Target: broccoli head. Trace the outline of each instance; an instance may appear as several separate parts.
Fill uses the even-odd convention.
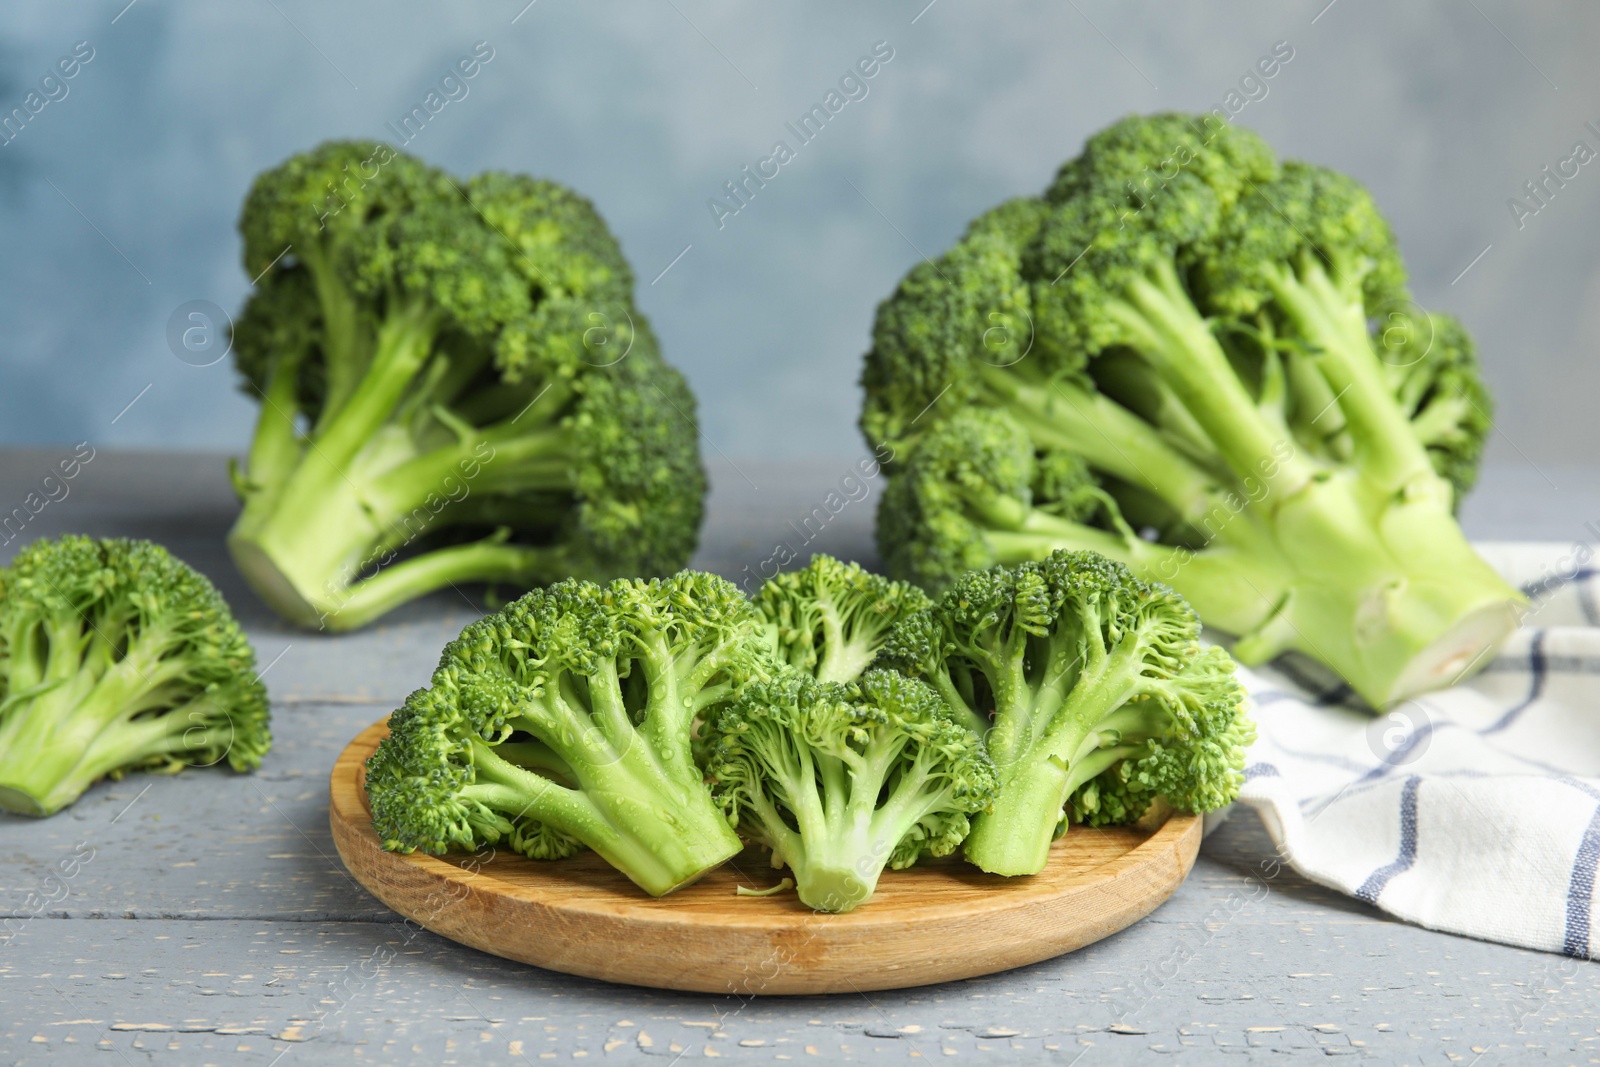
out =
[[[758,616],[736,586],[712,575],[686,571],[667,579],[614,581],[605,586],[574,578],[534,591],[470,626],[446,647],[429,687],[413,693],[389,720],[390,733],[367,764],[366,786],[377,831],[386,849],[435,853],[500,843],[539,860],[563,857],[587,845],[650,894],[660,896],[699,877],[741,850],[740,841],[713,800],[690,750],[696,720],[730,701],[765,661]]]
[[[738,702],[721,710],[707,722],[712,745],[708,768],[719,800],[748,837],[771,849],[774,866],[791,868],[800,901],[817,910],[846,913],[871,898],[884,867],[908,868],[922,856],[951,854],[968,834],[970,814],[987,809],[995,787],[994,771],[979,738],[954,718],[935,692],[923,683],[890,671],[870,670],[854,684],[820,682],[799,670],[783,669],[771,680],[752,682]]]
[[[907,583],[893,581],[820,553],[802,570],[780,573],[764,583],[756,596],[756,605],[764,620],[768,647],[778,661],[808,673],[823,682],[855,681],[870,665],[898,620],[929,605],[928,597],[919,589]]]
[[[1042,559],[1057,547],[1102,551],[1179,590],[1209,624],[1240,637],[1234,653],[1249,664],[1294,651],[1326,663],[1378,708],[1460,678],[1515,627],[1527,602],[1472,551],[1454,518],[1455,505],[1473,482],[1491,416],[1470,340],[1455,320],[1416,307],[1392,233],[1365,189],[1349,178],[1310,164],[1279,161],[1257,135],[1211,118],[1159,115],[1129,118],[1094,136],[1041,197],[1011,201],[977,219],[954,249],[913,269],[879,310],[865,369],[862,427],[870,442],[894,450],[891,489],[880,502],[879,541],[891,574],[942,591],[971,566]]]
[[[613,236],[589,202],[554,183],[490,172],[461,185],[442,172],[380,143],[329,142],[257,177],[239,221],[254,289],[234,328],[233,346],[246,391],[263,403],[247,462],[234,476],[244,507],[229,542],[245,577],[274,609],[299,624],[349,630],[425,593],[461,582],[507,582],[520,587],[574,576],[592,579],[669,573],[685,563],[695,544],[705,490],[692,398],[681,375],[663,361],[649,324],[632,306],[632,276]]]
[[[968,573],[951,587],[931,610],[902,622],[883,651],[884,664],[926,681],[975,730],[984,730],[999,785],[991,809],[977,816],[964,848],[967,859],[991,874],[1038,874],[1068,814],[1089,825],[1136,821],[1158,795],[1180,810],[1203,813],[1231,803],[1243,782],[1244,751],[1254,736],[1231,658],[1221,648],[1200,648],[1200,621],[1181,597],[1165,586],[1140,581],[1127,567],[1092,552],[1060,550],[1041,561]]]
[[[66,536],[27,545],[0,575],[0,808],[23,814],[47,816],[74,802],[95,780],[136,770],[165,773],[227,761],[235,771],[255,769],[270,746],[268,698],[255,670],[255,654],[221,596],[207,579],[150,541]]]

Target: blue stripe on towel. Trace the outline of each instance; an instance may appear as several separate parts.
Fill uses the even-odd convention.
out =
[[[1407,778],[1402,789],[1400,819],[1400,846],[1399,853],[1395,860],[1373,872],[1355,892],[1355,897],[1376,905],[1379,896],[1392,878],[1410,869],[1415,862],[1417,853],[1417,826],[1418,792],[1421,778],[1414,775]]]
[[[1495,723],[1479,732],[1486,736],[1498,732],[1509,726],[1530,706],[1540,698],[1547,678],[1548,666],[1544,650],[1545,631],[1541,629],[1535,631],[1531,639],[1529,651],[1529,666],[1532,677],[1528,694],[1525,699],[1507,711]]]
[[[1582,568],[1569,576],[1554,575],[1523,584],[1520,588],[1525,595],[1531,598],[1536,598],[1555,591],[1573,583],[1585,583],[1597,573],[1593,568]],[[1597,621],[1591,618],[1591,622]]]
[[[1592,901],[1597,861],[1600,857],[1600,807],[1597,808],[1586,829],[1576,855],[1570,878],[1567,898],[1566,927],[1563,950],[1566,955],[1585,959],[1589,958]]]
[[[1247,767],[1244,772],[1246,782],[1261,777],[1281,777],[1279,769],[1270,763],[1260,762]]]

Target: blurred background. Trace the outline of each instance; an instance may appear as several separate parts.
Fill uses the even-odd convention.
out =
[[[619,235],[666,353],[697,389],[709,460],[857,457],[857,376],[876,304],[918,258],[944,250],[973,215],[1007,197],[1039,191],[1090,132],[1131,111],[1225,107],[1283,152],[1350,172],[1369,186],[1397,229],[1421,304],[1457,312],[1475,333],[1500,413],[1488,463],[1544,470],[1591,462],[1600,367],[1600,162],[1559,183],[1543,178],[1584,143],[1600,152],[1600,68],[1592,61],[1600,10],[1591,4],[1304,2],[1109,3],[1102,0],[981,5],[969,0],[740,4],[709,0],[583,5],[564,0],[475,0],[471,3],[145,0],[7,0],[0,19],[0,164],[0,443],[242,451],[255,409],[237,390],[230,360],[174,356],[168,321],[193,300],[236,312],[251,281],[238,266],[237,208],[255,173],[332,136],[390,139],[460,57],[493,52],[466,90],[408,130],[408,150],[461,175],[496,167],[553,177],[591,196]],[[890,57],[808,144],[788,130],[874,48]],[[795,156],[742,207],[723,188],[783,140]],[[77,49],[75,76],[39,84]],[[1254,71],[1275,50],[1282,61],[1269,80]],[[1524,184],[1545,180],[1542,206]]]

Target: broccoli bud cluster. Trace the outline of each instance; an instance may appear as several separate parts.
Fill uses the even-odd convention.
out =
[[[1094,826],[1137,821],[1158,796],[1179,810],[1210,811],[1233,800],[1252,733],[1227,653],[1198,646],[1199,622],[1181,597],[1094,553],[1057,552],[1043,562],[971,573],[936,602],[912,587],[819,554],[806,568],[771,579],[751,602],[724,579],[688,570],[665,580],[567,581],[533,592],[467,628],[446,649],[430,686],[409,696],[368,765],[366,781],[377,831],[387,849],[439,852],[503,843],[535,859],[558,859],[590,847],[652,895],[662,895],[717,867],[750,841],[791,872],[801,902],[820,911],[847,912],[872,898],[882,873],[957,852],[994,874],[1033,874],[1045,868],[1051,843],[1072,821]]]

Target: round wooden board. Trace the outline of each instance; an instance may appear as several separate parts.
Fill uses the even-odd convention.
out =
[[[1131,827],[1100,830],[1075,828],[1054,846],[1047,869],[1035,877],[1012,879],[988,875],[954,858],[884,873],[873,899],[849,915],[814,913],[788,891],[768,897],[736,896],[735,887],[768,888],[781,878],[762,853],[750,849],[696,883],[660,899],[652,899],[590,852],[557,862],[536,862],[506,851],[491,856],[400,854],[383,851],[372,826],[363,788],[364,763],[388,729],[382,722],[366,729],[341,754],[331,776],[330,823],[337,850],[354,877],[389,907],[438,934],[490,953],[556,971],[616,982],[673,990],[739,994],[816,994],[901,988],[968,978],[1045,960],[1106,937],[1150,913],[1171,895],[1193,866],[1201,836],[1201,818],[1174,814],[1152,830]]]

